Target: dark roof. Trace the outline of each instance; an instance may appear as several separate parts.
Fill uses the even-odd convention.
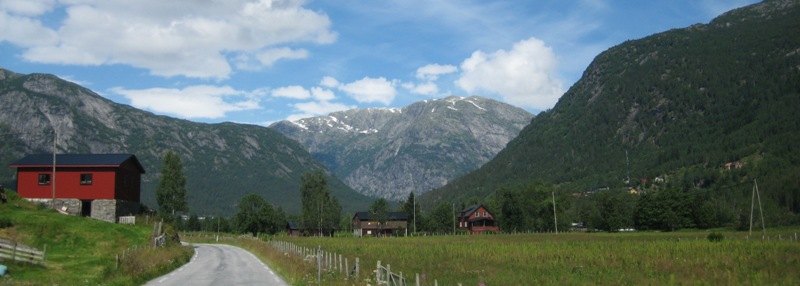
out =
[[[461,217],[467,217],[471,215],[476,211],[482,207],[488,212],[491,213],[484,205],[480,204],[474,204],[476,205],[471,205],[464,209],[461,214]]]
[[[301,229],[297,222],[293,221],[288,221],[287,224],[287,228],[291,230],[297,230]]]
[[[119,166],[127,161],[132,159],[135,166],[139,169],[142,174],[146,172],[134,154],[56,154],[56,164],[58,167],[77,166]],[[35,155],[29,155],[13,163],[9,166],[13,168],[26,167],[31,167],[52,166],[53,154],[37,154]]]
[[[387,220],[390,221],[406,221],[408,220],[407,215],[403,212],[387,212]],[[358,219],[362,221],[375,220],[371,218],[371,214],[368,212],[356,212],[354,216],[360,218]]]

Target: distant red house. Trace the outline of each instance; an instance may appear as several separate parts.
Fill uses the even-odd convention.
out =
[[[118,216],[139,212],[141,176],[145,171],[134,154],[57,154],[56,159],[56,168],[55,179],[52,174],[53,166],[53,156],[49,154],[27,156],[11,164],[10,168],[17,168],[17,192],[21,197],[35,202],[50,203],[53,198],[53,181],[55,181],[55,195],[57,208],[67,212],[109,221],[115,221]]]
[[[459,220],[459,229],[467,230],[471,234],[481,234],[489,232],[496,233],[500,232],[500,228],[496,225],[494,216],[489,212],[487,208],[481,204],[469,206],[460,213]]]

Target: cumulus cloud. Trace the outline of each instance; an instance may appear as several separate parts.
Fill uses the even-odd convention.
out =
[[[48,11],[52,10],[55,4],[55,0],[4,0],[0,2],[0,10],[15,14],[31,16],[35,16],[43,14]]]
[[[272,91],[272,95],[276,97],[280,97],[296,99],[307,99],[311,97],[310,92],[301,86],[289,86],[277,88]]]
[[[556,58],[551,48],[535,37],[515,43],[510,51],[500,50],[488,54],[481,51],[476,51],[467,59],[463,61],[460,68],[462,72],[454,84],[469,93],[477,93],[484,92],[499,95],[506,102],[523,107],[529,107],[543,110],[552,107],[564,92],[563,83],[554,77],[557,65]]]
[[[197,85],[181,89],[167,88],[155,88],[134,90],[118,87],[110,89],[111,92],[121,95],[130,100],[132,106],[142,109],[150,110],[158,113],[175,115],[184,118],[207,118],[212,119],[225,117],[227,112],[260,109],[258,97],[264,91],[258,90],[251,93],[236,90],[228,86],[221,86]]]
[[[307,50],[301,49],[295,50],[288,48],[278,48],[276,49],[270,49],[263,52],[259,53],[257,57],[261,64],[267,66],[271,65],[275,62],[282,59],[302,59],[307,58],[308,54]]]
[[[421,80],[433,81],[438,79],[439,76],[445,74],[453,73],[457,71],[457,67],[450,65],[430,64],[417,69],[416,73],[416,77]]]
[[[339,85],[338,88],[360,103],[365,103],[376,102],[388,105],[393,101],[397,93],[394,82],[390,81],[383,77],[377,78],[364,77],[363,79],[348,83]]]
[[[328,76],[324,76],[319,85],[330,88],[335,88],[339,86],[341,84],[335,78]]]
[[[197,2],[150,0],[128,1],[86,0],[75,2],[58,2],[42,0],[29,3],[21,1],[0,1],[0,40],[5,40],[25,48],[22,57],[31,62],[82,65],[122,64],[147,69],[153,75],[221,79],[229,77],[232,71],[231,63],[249,70],[270,65],[280,59],[306,59],[308,51],[301,49],[291,49],[286,46],[301,43],[327,44],[336,40],[336,34],[330,31],[331,21],[325,13],[303,8],[303,0],[287,0],[283,1],[257,0],[207,1]],[[41,24],[42,13],[54,9],[64,10],[65,17],[51,28]]]

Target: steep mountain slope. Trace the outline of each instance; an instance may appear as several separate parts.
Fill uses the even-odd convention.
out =
[[[0,152],[0,163],[5,166],[29,153],[52,153],[53,129],[58,131],[58,153],[132,153],[137,155],[147,172],[143,178],[142,201],[152,208],[157,208],[154,192],[161,168],[161,159],[165,151],[171,149],[181,156],[187,178],[190,211],[199,214],[215,214],[228,215],[235,210],[240,198],[249,193],[259,194],[269,202],[281,206],[290,213],[299,212],[300,200],[299,191],[300,177],[309,170],[322,167],[302,146],[269,128],[231,123],[203,124],[156,115],[109,101],[89,90],[51,75],[39,74],[21,75],[0,68]],[[333,192],[340,200],[345,210],[363,209],[368,203],[367,198],[358,194],[331,175],[328,180]],[[10,185],[14,183],[14,169],[2,168],[0,172],[3,184]]]
[[[699,24],[683,29],[676,29],[618,45],[598,55],[575,85],[563,96],[552,110],[540,114],[494,159],[477,170],[423,197],[429,201],[441,199],[464,200],[473,196],[485,198],[500,186],[529,183],[535,180],[553,181],[575,193],[601,186],[624,187],[629,176],[633,180],[681,173],[684,182],[674,182],[689,188],[707,188],[713,186],[714,174],[720,174],[726,162],[744,162],[744,175],[738,179],[744,184],[755,178],[778,205],[800,214],[800,122],[800,1],[780,0],[764,2],[725,13],[706,25]]]
[[[444,185],[451,179],[475,169],[495,156],[532,118],[531,114],[519,108],[492,100],[476,96],[465,98],[452,96],[444,99],[418,102],[400,109],[356,109],[332,113],[327,116],[304,119],[295,122],[283,121],[269,126],[308,147],[310,152],[347,184],[362,194],[396,200],[406,199],[410,191],[420,194]]]

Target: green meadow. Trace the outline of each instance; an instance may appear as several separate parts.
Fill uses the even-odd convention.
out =
[[[11,191],[9,203],[0,205],[0,219],[3,223],[0,229],[0,238],[13,241],[42,250],[46,249],[45,266],[0,259],[0,264],[8,265],[8,274],[0,278],[0,284],[7,285],[138,285],[178,267],[189,260],[193,252],[192,248],[172,246],[161,248],[150,247],[150,236],[153,229],[153,224],[120,225],[83,217],[63,215],[53,210],[21,200]],[[144,217],[136,220],[143,221]]]
[[[671,284],[730,285],[744,284],[757,285],[800,285],[800,244],[795,237],[797,230],[769,231],[763,240],[761,233],[749,238],[747,233],[735,232],[719,232],[725,237],[720,241],[710,241],[707,237],[710,232],[698,231],[659,233],[579,233],[420,237],[382,238],[300,238],[278,237],[273,239],[290,242],[303,247],[321,247],[325,250],[343,255],[352,263],[357,256],[361,262],[361,283],[370,278],[378,260],[384,265],[389,264],[393,272],[403,272],[404,277],[412,278],[420,273],[422,285],[433,285],[435,280],[440,285],[478,285],[482,282],[486,285],[560,285],[603,284],[626,285]],[[345,280],[342,275],[329,273],[325,276],[328,284],[355,285],[364,284]],[[316,277],[313,266],[306,275]],[[309,271],[309,266],[291,269]],[[301,277],[302,273],[287,275]]]

